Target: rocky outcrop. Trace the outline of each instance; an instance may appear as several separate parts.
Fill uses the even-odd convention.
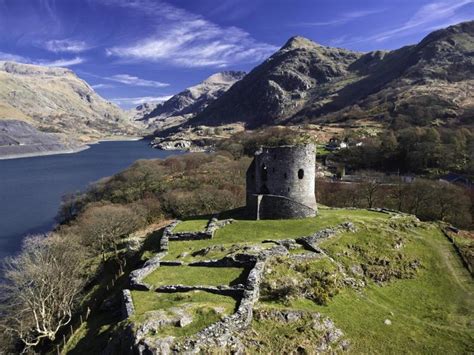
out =
[[[157,132],[152,144],[156,148],[167,150],[176,150],[176,149],[188,151],[203,151],[212,149],[216,142],[226,139],[237,133],[242,132],[245,130],[242,124],[237,123],[215,127],[203,126],[189,127],[181,126]]]
[[[321,239],[325,239],[336,235],[341,232],[355,232],[356,230],[355,225],[351,222],[345,222],[333,228],[327,228],[317,232],[309,236],[298,238],[294,241],[297,243],[302,245],[309,250],[319,253],[321,252],[321,249],[317,246],[317,242],[321,240]]]

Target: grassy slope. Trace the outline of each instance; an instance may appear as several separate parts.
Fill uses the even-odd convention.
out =
[[[474,316],[474,286],[471,278],[450,245],[437,226],[425,223],[414,225],[400,221],[385,214],[360,210],[342,210],[321,208],[319,217],[299,220],[253,221],[240,219],[218,231],[214,239],[182,242],[171,241],[168,259],[175,259],[184,252],[189,254],[178,259],[188,261],[213,258],[227,254],[233,246],[258,245],[265,239],[280,239],[307,235],[323,228],[347,221],[353,221],[358,227],[357,233],[345,233],[322,242],[320,246],[331,256],[348,269],[353,265],[376,255],[394,257],[400,251],[410,259],[420,259],[422,265],[414,279],[395,279],[380,286],[371,281],[361,292],[345,287],[323,307],[302,297],[287,304],[267,301],[259,303],[260,308],[290,308],[319,312],[330,317],[350,341],[352,353],[465,353],[473,350],[474,330],[472,323]],[[183,336],[192,334],[223,316],[214,311],[214,307],[225,308],[225,314],[231,313],[237,303],[234,299],[202,292],[193,292],[181,294],[158,294],[153,292],[133,291],[132,295],[137,312],[135,321],[143,321],[148,311],[190,304],[194,320],[189,326],[182,328],[172,326],[163,328],[159,335],[170,335]],[[206,268],[206,272],[199,272],[201,267],[164,267],[165,273],[156,273],[157,283],[174,283],[195,284],[207,280],[206,284],[229,284],[237,273],[212,273],[226,270]],[[317,336],[309,328],[297,334],[288,333],[288,343],[281,339],[281,325],[254,321],[251,332],[256,340],[262,342],[260,352],[276,352],[281,346],[314,341]],[[97,337],[101,337],[101,329],[113,326],[106,320],[92,328]],[[217,245],[220,246],[206,255],[192,256],[192,252]],[[148,250],[156,252],[157,238],[147,244]],[[401,240],[403,246],[400,250],[393,247],[393,242]],[[354,246],[360,247],[366,254],[354,253]],[[384,319],[391,319],[392,325],[384,325]],[[322,268],[326,269],[327,263],[319,262]]]
[[[287,305],[263,302],[260,307],[286,307],[320,312],[333,319],[351,341],[353,353],[415,353],[424,352],[439,353],[443,352],[461,353],[473,348],[474,332],[469,323],[474,317],[474,288],[472,280],[448,242],[435,225],[424,224],[420,226],[402,225],[390,228],[389,215],[361,210],[335,210],[322,208],[319,217],[301,220],[258,221],[240,220],[218,231],[214,240],[171,242],[169,259],[176,259],[179,254],[191,252],[217,244],[228,247],[235,244],[247,245],[267,239],[282,239],[310,234],[317,230],[349,220],[355,222],[359,228],[359,233],[348,233],[324,242],[321,246],[331,255],[349,268],[361,256],[343,257],[348,245],[361,245],[376,255],[390,252],[386,245],[380,242],[394,241],[401,238],[404,245],[403,251],[407,256],[422,260],[422,267],[415,279],[393,280],[383,286],[370,282],[368,287],[360,293],[346,287],[325,306],[320,306],[311,301],[302,299]],[[229,251],[219,249],[201,258],[207,258],[224,255]],[[192,260],[200,258],[187,255],[183,259]],[[391,319],[392,325],[384,325],[384,319]],[[257,331],[259,326],[254,322],[254,326]],[[271,351],[276,349],[266,348]]]
[[[361,292],[346,288],[331,300],[327,306],[320,306],[311,301],[303,299],[295,300],[288,306],[276,303],[265,303],[262,307],[292,308],[320,312],[330,317],[343,331],[352,342],[352,353],[463,353],[474,350],[474,330],[471,323],[474,316],[474,286],[470,276],[454,253],[452,247],[436,226],[430,226],[425,228],[414,228],[406,232],[413,240],[405,240],[408,254],[420,257],[423,266],[416,278],[393,281],[382,286],[371,283]],[[377,238],[376,234],[355,233],[342,235],[321,245],[330,255],[341,260],[349,245],[356,243],[362,244],[369,238],[373,240]],[[391,325],[383,324],[386,319],[392,321]]]

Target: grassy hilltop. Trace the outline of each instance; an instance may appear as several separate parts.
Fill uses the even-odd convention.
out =
[[[232,267],[185,266],[191,262],[220,258],[245,250],[255,250],[272,247],[268,240],[281,240],[309,235],[319,230],[349,221],[355,224],[356,232],[344,232],[320,241],[317,246],[324,252],[314,258],[300,259],[298,255],[316,254],[299,246],[292,249],[287,255],[270,258],[267,262],[260,290],[260,298],[254,309],[254,319],[249,330],[236,335],[249,353],[287,353],[297,351],[314,352],[317,345],[326,335],[312,326],[311,317],[316,312],[331,319],[342,332],[350,353],[468,353],[474,349],[474,282],[437,224],[420,222],[414,216],[353,209],[331,209],[322,207],[318,217],[298,220],[255,221],[242,219],[235,212],[228,214],[235,218],[235,222],[218,230],[213,239],[190,241],[171,241],[165,261],[182,261],[184,265],[160,267],[147,277],[145,281],[155,286],[174,284],[195,285],[234,285],[246,278],[246,270]],[[135,312],[132,318],[116,325],[118,320],[105,313],[94,315],[70,340],[67,346],[68,353],[94,353],[104,348],[119,326],[131,322],[135,330],[152,317],[172,317],[182,309],[191,317],[186,324],[168,324],[145,336],[154,339],[173,336],[178,343],[234,311],[239,301],[231,297],[200,291],[177,293],[163,293],[151,291],[131,291]],[[148,236],[142,255],[146,258],[152,257],[158,249],[160,231]],[[274,317],[272,311],[295,310],[304,311],[301,318],[291,323]],[[178,224],[175,231],[198,230],[204,227],[203,218],[198,217]],[[220,218],[230,217],[225,212]]]

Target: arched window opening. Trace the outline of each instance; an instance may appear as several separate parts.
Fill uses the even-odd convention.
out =
[[[284,175],[284,179],[287,179],[288,177],[287,173],[285,171]]]
[[[267,167],[266,167],[264,163],[261,168],[261,180],[263,181],[267,181],[268,175]]]
[[[274,167],[272,169],[273,174],[274,172],[275,174],[275,170],[276,171]]]
[[[303,179],[304,175],[304,171],[303,169],[299,169],[298,172],[298,177],[299,179]]]

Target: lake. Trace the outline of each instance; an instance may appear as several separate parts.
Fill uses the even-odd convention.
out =
[[[20,249],[22,240],[25,235],[46,232],[53,228],[62,197],[66,193],[84,190],[91,183],[104,177],[112,175],[124,169],[139,159],[164,158],[168,156],[182,153],[152,149],[144,139],[140,141],[110,141],[92,145],[89,149],[73,154],[65,154],[5,160],[0,160],[0,259],[8,255],[12,255]]]

